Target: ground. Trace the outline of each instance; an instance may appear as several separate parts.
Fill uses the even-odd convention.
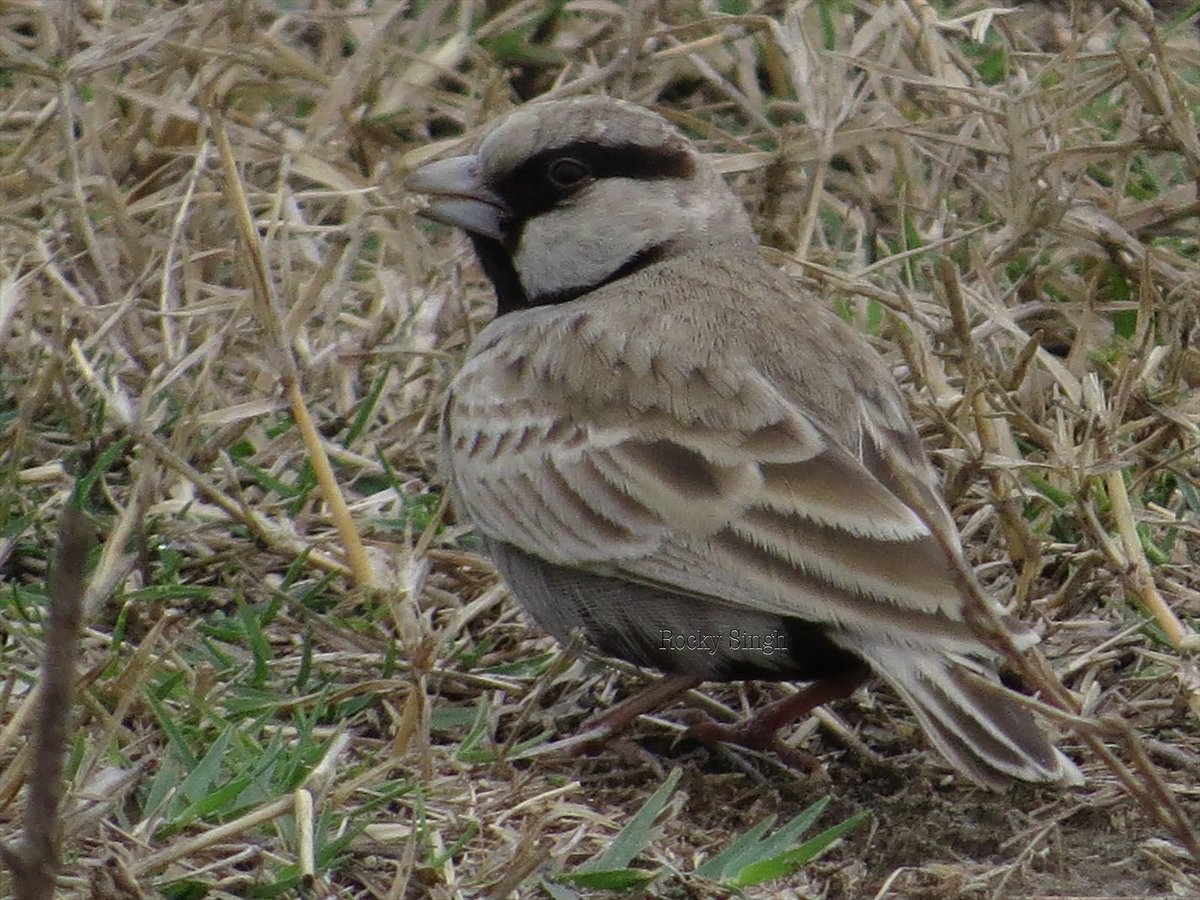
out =
[[[13,0],[0,4],[0,835],[20,859],[22,828],[53,821],[56,749],[64,752],[60,890],[70,896],[608,897],[596,884],[637,879],[626,895],[660,897],[1200,897],[1194,823],[1200,802],[1200,681],[1191,629],[1199,619],[1200,231],[1200,57],[1195,4],[926,2],[918,0],[567,3],[364,0]],[[778,685],[711,685],[634,726],[627,745],[574,753],[556,744],[651,676],[560,647],[525,621],[441,493],[435,441],[440,398],[470,339],[491,314],[491,295],[462,237],[417,219],[402,176],[523,101],[602,92],[654,106],[712,153],[751,212],[769,258],[870,338],[900,379],[983,583],[1043,636],[1040,652],[1083,716],[1050,724],[1089,779],[1084,789],[984,792],[947,770],[898,699],[874,684],[801,724],[788,739],[823,760],[825,778],[790,771],[772,757],[697,744],[681,736],[688,704],[731,718],[789,689]],[[744,887],[702,866],[771,816],[773,832],[819,801],[818,821],[742,859],[763,864],[857,814],[866,816],[816,859]],[[46,597],[76,597],[68,578],[47,589],[48,570],[86,575],[77,661],[38,670],[51,637]],[[79,510],[86,566],[53,562],[65,510]],[[32,737],[70,714],[65,737]],[[73,687],[73,705],[40,699]]]

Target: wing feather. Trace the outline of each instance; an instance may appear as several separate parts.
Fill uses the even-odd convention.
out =
[[[822,433],[799,406],[751,370],[740,376],[734,423],[722,416],[722,402],[694,408],[691,416],[659,407],[590,410],[587,403],[558,402],[521,384],[534,367],[509,365],[502,385],[464,370],[444,411],[444,441],[458,503],[484,533],[552,562],[694,593],[739,606],[826,622],[861,633],[885,634],[899,642],[963,647],[976,643],[962,620],[962,599],[941,545],[895,484],[903,479],[923,481],[923,456],[895,461],[880,449],[879,426],[912,432],[902,411],[883,410],[884,426],[861,423],[859,455]],[[950,519],[930,486],[922,484],[906,493],[935,503],[933,522]],[[665,386],[658,396],[679,394]]]

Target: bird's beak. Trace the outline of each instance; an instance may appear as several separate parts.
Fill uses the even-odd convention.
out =
[[[467,232],[499,240],[503,240],[503,224],[510,214],[502,199],[483,183],[479,158],[474,155],[465,155],[428,163],[407,176],[405,184],[408,189],[428,196],[428,205],[418,213],[432,220],[461,228]]]

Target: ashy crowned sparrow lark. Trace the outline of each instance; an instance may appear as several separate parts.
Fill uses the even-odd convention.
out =
[[[933,743],[962,773],[994,787],[1015,780],[1078,783],[1080,774],[997,677],[993,653],[964,621],[968,600],[959,537],[893,375],[865,339],[758,256],[752,224],[736,198],[693,144],[657,114],[624,101],[588,98],[530,104],[494,124],[468,154],[428,164],[411,175],[407,186],[430,197],[424,216],[466,230],[498,297],[497,318],[476,337],[445,402],[442,434],[447,480],[457,507],[475,525],[504,580],[532,618],[562,641],[577,631],[602,652],[668,673],[654,701],[704,680],[767,679],[812,682],[813,686],[730,735],[770,744],[777,727],[827,699],[848,694],[871,671],[888,682],[913,710]],[[1013,622],[1018,644],[1033,643],[1032,633]]]

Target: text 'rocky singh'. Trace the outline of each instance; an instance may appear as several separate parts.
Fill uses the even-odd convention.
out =
[[[660,650],[708,652],[712,656],[722,649],[732,652],[757,652],[768,656],[777,651],[785,652],[787,648],[787,636],[784,631],[776,630],[757,632],[732,628],[728,633],[718,632],[707,633],[698,629],[680,633],[669,629],[660,629]]]

